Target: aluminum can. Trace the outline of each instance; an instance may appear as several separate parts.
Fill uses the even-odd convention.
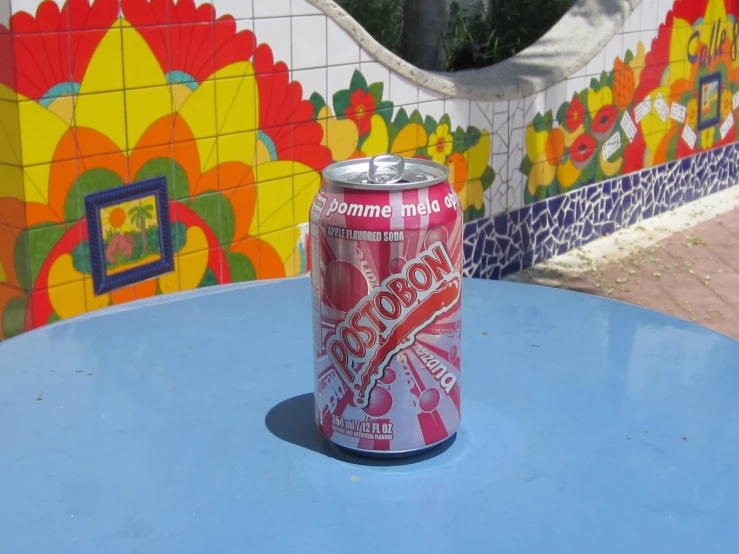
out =
[[[430,449],[455,435],[461,420],[461,298],[463,246],[463,219],[459,198],[449,184],[447,167],[432,162],[387,154],[372,158],[352,160],[331,165],[323,171],[323,183],[310,208],[310,244],[313,321],[316,423],[323,435],[338,446],[367,455],[408,455]]]

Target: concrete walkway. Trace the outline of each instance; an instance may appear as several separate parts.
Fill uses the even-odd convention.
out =
[[[739,340],[739,186],[725,191],[648,220],[639,225],[616,233],[512,276],[509,280],[570,289],[624,301],[690,320]]]

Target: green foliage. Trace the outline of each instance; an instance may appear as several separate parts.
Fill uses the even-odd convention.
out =
[[[572,6],[575,0],[494,0],[481,4],[477,10],[463,11],[455,0],[450,8],[448,33],[444,40],[447,54],[445,70],[457,71],[488,66],[509,58],[532,44],[546,33]],[[371,34],[380,43],[394,53],[400,55],[403,29],[403,0],[339,0],[339,4]]]
[[[368,33],[380,43],[395,54],[399,54],[401,49],[401,42],[403,23],[403,0],[339,0],[339,5],[361,24]]]
[[[154,208],[150,205],[140,205],[132,207],[129,211],[128,214],[131,219],[132,223],[142,231],[145,231],[147,225],[147,221],[154,218]]]
[[[451,4],[449,31],[447,39],[447,59],[446,70],[453,71],[483,67],[503,61],[531,45],[545,34],[574,4],[574,0],[492,0],[490,9],[486,11],[484,5],[470,13],[463,12],[456,1]]]

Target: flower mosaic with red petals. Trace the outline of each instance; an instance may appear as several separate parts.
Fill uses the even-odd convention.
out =
[[[585,116],[585,107],[579,97],[574,97],[566,113],[566,126],[569,131],[574,131],[584,124]]]
[[[739,133],[728,117],[739,116],[730,101],[739,91],[739,58],[734,47],[734,23],[739,17],[739,4],[733,0],[676,0],[650,44],[638,43],[636,49],[616,58],[613,67],[592,80],[588,88],[576,93],[556,110],[535,116],[534,121],[546,122],[543,139],[529,142],[520,170],[528,177],[528,186],[523,188],[525,203],[533,203],[553,195],[562,194],[589,183],[655,166],[738,140]],[[722,89],[730,92],[721,98],[721,120],[714,129],[699,130],[695,115],[701,79],[709,76],[719,77]],[[566,155],[556,160],[556,166],[536,173],[542,149],[550,136],[559,136],[560,131],[565,133]],[[669,112],[673,103],[678,104],[674,119]],[[728,133],[722,136],[718,129],[725,122]],[[680,118],[681,107],[686,111],[688,117]],[[661,97],[667,109],[658,102]]]
[[[353,120],[357,125],[360,135],[362,135],[368,132],[371,124],[370,119],[376,107],[374,99],[371,94],[360,89],[353,92],[350,98],[350,105],[346,110],[346,117]]]
[[[15,90],[26,97],[47,103],[57,97],[76,93],[96,48],[109,28],[119,15],[118,0],[99,0],[90,5],[87,0],[69,0],[60,8],[55,2],[47,0],[40,4],[35,15],[24,12],[17,12],[10,19],[10,29],[13,35],[14,62],[16,74]]]
[[[304,100],[302,86],[298,81],[290,81],[290,71],[284,62],[275,62],[269,45],[262,44],[257,47],[254,59],[254,67],[260,99],[259,112],[259,123],[260,133],[267,142],[275,159],[292,159],[319,170],[331,163],[332,159],[330,150],[322,144],[324,132],[320,124],[313,119],[314,109],[313,104],[308,100]]]
[[[7,30],[0,25],[0,95],[5,99],[30,99],[19,124],[24,160],[36,160],[22,167],[17,135],[0,135],[0,156],[27,180],[23,198],[8,195],[0,186],[0,340],[41,325],[112,305],[162,294],[235,281],[284,277],[307,271],[311,265],[305,229],[310,202],[320,185],[320,171],[331,162],[395,151],[417,157],[428,157],[428,138],[441,127],[454,129],[454,141],[437,141],[435,153],[455,168],[455,185],[467,219],[485,215],[485,190],[493,184],[495,173],[489,165],[492,139],[488,130],[455,127],[446,114],[439,121],[415,111],[410,115],[383,98],[384,83],[370,83],[356,70],[347,89],[334,96],[334,113],[318,93],[309,96],[284,62],[275,59],[269,44],[258,44],[254,33],[226,14],[219,17],[212,3],[178,0],[70,0],[60,6],[47,0],[33,14],[15,13]],[[167,179],[175,271],[97,296],[93,291],[84,205],[85,195],[164,175]],[[100,220],[110,238],[135,232],[125,210],[109,210]],[[129,95],[126,82],[146,83]],[[27,245],[27,256],[18,256],[20,243]],[[126,55],[137,62],[125,64]]]
[[[615,105],[608,105],[602,107],[596,114],[591,125],[591,132],[600,140],[604,139],[614,129],[619,112]]]

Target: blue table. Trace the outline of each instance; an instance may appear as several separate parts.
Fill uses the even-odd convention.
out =
[[[454,442],[443,451],[418,458],[389,462],[349,457],[321,441],[313,426],[309,280],[301,278],[266,284],[231,286],[165,297],[99,312],[41,329],[0,344],[0,551],[4,554],[372,553],[446,554],[549,553],[737,553],[739,539],[739,343],[692,324],[616,302],[563,291],[509,283],[467,280],[464,287],[463,425]]]

